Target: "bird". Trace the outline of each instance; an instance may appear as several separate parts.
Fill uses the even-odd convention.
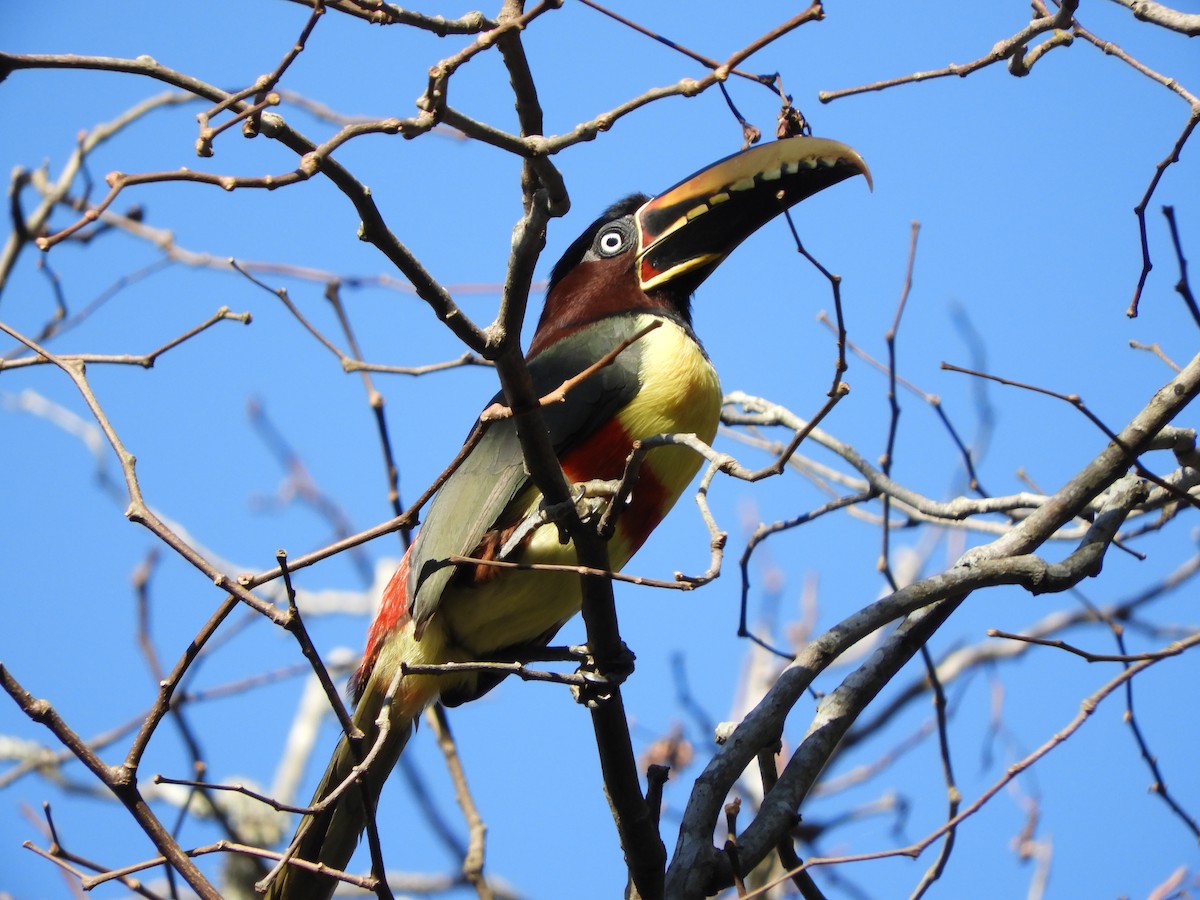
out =
[[[634,193],[613,204],[574,240],[552,270],[541,315],[526,356],[535,392],[539,398],[586,372],[560,402],[542,406],[542,418],[568,483],[576,486],[619,481],[634,443],[661,434],[691,434],[710,445],[717,432],[722,396],[718,375],[692,328],[691,302],[697,288],[744,239],[790,206],[856,174],[872,177],[860,154],[842,143],[804,135],[754,146],[715,162],[654,197]],[[303,818],[289,847],[292,858],[322,864],[320,871],[290,863],[279,868],[266,893],[273,900],[313,900],[330,897],[338,881],[326,870],[345,870],[385,783],[424,708],[435,701],[451,707],[478,698],[502,680],[503,674],[478,671],[403,675],[400,667],[523,658],[544,647],[581,608],[580,576],[568,571],[530,571],[528,564],[577,565],[574,546],[540,511],[542,497],[525,467],[515,416],[490,422],[434,497],[421,528],[385,589],[352,685],[353,723],[365,736],[355,747],[344,734],[314,795],[311,809],[350,777],[365,754],[370,763],[334,802]],[[680,497],[699,469],[701,457],[682,446],[657,446],[647,454],[633,487],[616,514],[606,550],[613,572],[624,566]],[[604,496],[592,498],[593,510],[605,505]]]

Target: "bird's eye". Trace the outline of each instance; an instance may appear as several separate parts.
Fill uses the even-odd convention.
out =
[[[626,247],[627,237],[624,231],[618,228],[611,228],[601,234],[597,241],[597,249],[602,256],[611,257],[623,251]]]

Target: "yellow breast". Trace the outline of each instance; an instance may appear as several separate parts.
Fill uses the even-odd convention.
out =
[[[685,329],[666,319],[662,325],[640,338],[639,392],[616,416],[622,438],[612,442],[603,472],[578,472],[567,466],[569,476],[577,480],[618,477],[634,441],[665,433],[692,433],[708,444],[714,438],[719,418],[721,391],[719,381],[707,357]],[[486,654],[527,642],[560,626],[580,610],[581,598],[577,574],[509,570],[499,578],[468,587],[451,583],[441,601],[438,617],[453,636],[472,635],[471,645],[462,647],[465,656]],[[630,505],[624,512],[608,549],[613,570],[621,568],[653,528],[676,502],[703,462],[701,456],[683,447],[658,447],[649,453]],[[577,562],[574,546],[560,543],[557,526],[547,525],[538,528],[512,562],[573,565]],[[536,510],[542,496],[532,486],[511,504],[525,512],[509,519],[520,519]],[[651,323],[657,317],[642,315],[637,327]]]
[[[722,392],[717,374],[702,349],[682,327],[668,320],[642,338],[641,389],[634,399],[619,413],[619,418],[631,437],[638,439],[669,433],[692,433],[708,444],[714,439],[718,425]],[[663,512],[670,508],[695,475],[703,461],[700,456],[683,448],[657,448],[649,457],[669,496]],[[653,317],[647,315],[639,317],[649,324]]]

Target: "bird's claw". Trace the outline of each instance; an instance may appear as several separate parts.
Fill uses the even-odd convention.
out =
[[[595,479],[593,480],[572,484],[572,502],[576,513],[581,522],[599,521],[614,500],[620,487],[620,481]]]
[[[506,560],[523,545],[524,541],[538,528],[553,523],[559,525],[559,540],[564,546],[571,539],[567,531],[560,523],[569,509],[573,509],[581,522],[599,521],[611,503],[619,488],[620,482],[597,479],[573,484],[571,488],[571,498],[568,503],[548,504],[543,500],[537,509],[525,517],[501,547],[499,559]]]
[[[571,686],[572,694],[577,702],[590,708],[595,708],[610,699],[615,691],[634,671],[635,654],[622,642],[618,651],[603,665],[599,663],[586,645],[571,648],[582,660],[575,674],[580,680]]]

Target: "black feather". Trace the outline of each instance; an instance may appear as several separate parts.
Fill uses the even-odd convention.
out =
[[[553,290],[557,283],[581,261],[594,241],[599,231],[606,225],[633,213],[651,198],[643,194],[632,194],[613,204],[586,229],[567,249],[551,271],[547,293]]]

